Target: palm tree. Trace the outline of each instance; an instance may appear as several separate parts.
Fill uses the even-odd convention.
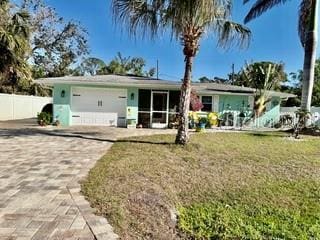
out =
[[[316,56],[317,40],[318,12],[319,4],[319,0],[301,0],[299,12],[299,23],[298,29],[300,40],[305,51],[303,75],[302,90],[301,109],[309,112],[311,108],[312,94],[314,82],[314,75]],[[254,4],[249,12],[245,18],[245,23],[249,22],[275,6],[281,4],[285,3],[289,0],[256,0],[255,4]],[[244,0],[244,4],[248,3],[251,0]]]
[[[239,74],[239,78],[246,87],[251,87],[256,89],[256,94],[255,99],[254,110],[253,118],[258,118],[262,116],[265,112],[267,103],[271,101],[270,95],[270,91],[273,90],[281,84],[285,79],[285,74],[283,70],[283,63],[261,62],[255,62],[250,64],[246,63],[246,65],[243,69]]]
[[[205,34],[211,32],[215,33],[218,39],[218,45],[225,47],[229,47],[235,44],[243,48],[248,44],[250,36],[250,31],[241,25],[230,20],[232,5],[232,0],[135,0],[113,0],[112,4],[115,20],[125,25],[128,29],[130,34],[135,36],[139,35],[144,37],[148,35],[153,38],[164,32],[169,31],[172,37],[180,41],[182,45],[185,58],[185,71],[181,88],[181,92],[179,112],[179,126],[176,138],[176,144],[185,144],[189,141],[188,126],[188,115],[190,103],[191,83],[193,62],[200,46],[200,41]]]
[[[18,72],[24,75],[27,74],[28,70],[26,59],[26,54],[29,49],[29,27],[28,22],[29,16],[27,12],[21,11],[12,13],[9,4],[9,0],[0,0],[0,16],[1,14],[0,26],[0,75],[10,78],[10,74],[14,73],[15,74]]]

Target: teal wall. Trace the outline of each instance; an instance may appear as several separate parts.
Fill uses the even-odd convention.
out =
[[[53,113],[54,121],[59,120],[62,126],[67,126],[71,125],[72,121],[72,115],[70,106],[71,104],[71,86],[62,84],[55,84],[53,92],[53,100],[54,104]],[[239,111],[244,110],[248,110],[249,98],[248,96],[236,95],[219,95],[219,112],[223,112],[225,110]],[[276,123],[279,121],[280,115],[280,98],[273,97],[266,112],[256,123],[257,123],[259,127],[265,126],[271,122]],[[127,88],[127,119],[132,119],[131,124],[136,124],[138,120],[138,110],[139,88]],[[64,89],[66,95],[62,98],[61,93]],[[78,85],[85,87],[94,87],[87,85]]]
[[[280,109],[281,99],[278,97],[272,97],[271,101],[267,104],[266,112],[259,118],[255,120],[255,127],[273,127],[273,125],[279,122],[280,118]]]
[[[59,120],[62,126],[67,126],[71,125],[72,121],[71,104],[71,86],[62,84],[54,84],[53,98],[54,106],[53,111],[54,121]],[[139,93],[138,88],[127,88],[127,119],[134,119],[137,123],[138,117],[138,103]],[[77,85],[73,87],[92,87],[94,86],[82,85]],[[65,97],[61,97],[61,93],[64,89],[65,93]],[[98,87],[97,85],[93,87]],[[131,98],[133,95],[133,99]]]
[[[129,119],[133,120],[133,123],[131,124],[136,124],[138,120],[138,106],[139,92],[138,88],[128,88],[127,91],[127,119]]]
[[[224,110],[228,110],[237,111],[246,110],[248,105],[248,96],[236,95],[219,95],[219,112],[223,112]]]
[[[70,107],[71,95],[71,89],[70,85],[56,84],[54,85],[53,94],[53,101],[54,105],[53,110],[53,119],[54,121],[59,120],[61,125],[64,126],[69,126],[71,123],[71,111]],[[60,96],[62,91],[65,91],[65,95],[64,97]]]

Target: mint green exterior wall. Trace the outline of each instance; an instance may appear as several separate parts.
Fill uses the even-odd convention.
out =
[[[55,85],[54,84],[53,95],[53,104],[54,102],[53,111],[53,119],[54,121],[59,120],[61,125],[63,126],[67,126],[71,125],[71,111],[70,107],[71,95],[71,89],[70,85],[66,85],[59,84]],[[65,91],[65,95],[64,97],[60,96],[62,91]]]
[[[128,119],[134,122],[134,126],[138,121],[138,105],[139,93],[139,89],[137,88],[128,88],[127,91],[127,119]]]
[[[71,86],[64,84],[55,84],[53,92],[53,101],[54,105],[53,110],[53,115],[54,121],[59,120],[62,126],[70,126],[72,123],[71,100]],[[219,112],[221,113],[226,110],[237,111],[242,111],[253,110],[248,108],[249,102],[249,96],[241,95],[219,95]],[[127,88],[127,112],[126,116],[129,124],[135,125],[138,121],[138,112],[139,88]],[[271,121],[273,124],[278,122],[280,117],[280,98],[273,97],[268,108],[264,115],[256,121],[255,125],[258,127],[262,127],[268,125]],[[76,87],[80,87],[111,88],[109,87],[100,86],[81,85],[75,86]],[[62,91],[65,91],[65,97],[60,96]]]
[[[53,101],[54,105],[53,110],[54,121],[59,120],[62,126],[70,126],[72,123],[71,100],[71,86],[62,84],[55,84],[53,92]],[[135,120],[137,123],[138,117],[138,103],[139,93],[138,88],[127,88],[127,119]],[[72,87],[80,87],[111,88],[109,87],[89,86],[87,85],[76,85]],[[65,93],[65,97],[61,97],[61,93],[64,89]]]
[[[246,110],[248,106],[249,102],[248,101],[248,96],[236,95],[219,95],[219,112],[223,112],[224,110],[228,110],[237,111]]]
[[[273,125],[279,122],[280,118],[280,109],[281,99],[278,97],[272,97],[271,101],[267,104],[266,112],[259,118],[255,120],[255,127],[273,127]]]

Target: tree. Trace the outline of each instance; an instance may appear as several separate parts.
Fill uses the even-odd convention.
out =
[[[146,62],[143,58],[139,57],[124,57],[119,51],[116,56],[106,65],[97,70],[96,74],[99,75],[109,74],[130,75],[141,76],[141,77],[145,76],[146,77],[153,77],[155,73],[155,68],[152,68],[147,71],[145,70]]]
[[[312,106],[320,106],[320,59],[317,59],[316,61],[314,75],[314,82],[312,100]],[[289,83],[290,85],[289,89],[287,91],[297,95],[300,99],[301,97],[301,88],[303,80],[303,72],[302,70],[298,70],[298,72],[294,73],[290,73],[290,75],[291,79]],[[287,102],[287,106],[291,106],[290,105],[293,100],[291,100]],[[295,102],[291,104],[296,106]]]
[[[205,76],[199,78],[199,82],[204,83],[208,83],[212,82],[212,80]]]
[[[80,65],[80,66],[75,69],[76,74],[72,74],[75,75],[89,75],[93,76],[100,72],[102,69],[106,67],[106,65],[104,61],[98,58],[90,57],[88,58],[86,58]]]
[[[29,60],[33,64],[34,70],[33,68],[34,77],[54,77],[67,75],[71,73],[70,67],[80,58],[88,53],[87,35],[86,31],[78,22],[70,21],[66,21],[58,15],[54,8],[47,6],[43,0],[23,0],[20,9],[29,12],[31,17],[30,21],[31,31],[31,42],[32,48]]]
[[[15,92],[15,86],[17,85],[20,78],[25,78],[30,79],[29,68],[26,58],[28,52],[30,48],[29,41],[29,24],[28,26],[29,17],[28,13],[24,11],[16,9],[10,5],[8,0],[0,0],[0,13],[1,15],[0,26],[0,83],[1,91],[5,91],[6,86],[12,86],[12,92]]]
[[[173,37],[181,42],[185,59],[185,71],[181,88],[179,115],[179,123],[178,132],[176,138],[176,144],[185,144],[189,141],[188,126],[188,115],[190,104],[191,82],[192,70],[194,59],[198,52],[200,45],[200,41],[206,32],[214,32],[217,36],[219,45],[226,47],[236,43],[240,46],[245,46],[248,42],[250,35],[250,31],[246,28],[236,23],[230,21],[232,3],[228,0],[223,1],[219,0],[117,0],[112,0],[112,6],[116,22],[122,23],[127,27],[130,34],[134,36],[149,36],[153,38],[159,35],[160,32],[170,31]]]
[[[286,75],[284,71],[284,66],[281,62],[280,64],[269,62],[256,62],[251,64],[247,64],[237,75],[236,79],[235,84],[247,87],[255,88],[256,90],[255,107],[254,105],[255,113],[255,117],[260,117],[264,113],[266,108],[266,104],[270,101],[270,90],[280,89],[280,84],[286,80]]]
[[[301,0],[299,12],[299,20],[298,29],[300,40],[305,52],[304,61],[303,75],[302,90],[301,109],[306,111],[310,111],[311,105],[312,95],[312,91],[314,83],[314,76],[316,56],[317,40],[318,12],[319,4],[319,0]],[[257,0],[245,18],[245,23],[249,22],[262,14],[268,10],[279,4],[287,2],[287,0]],[[245,4],[251,0],[244,0]]]
[[[265,73],[270,64],[273,69],[272,75],[270,77],[273,79],[274,83],[271,90],[280,90],[282,85],[287,79],[287,75],[284,70],[284,66],[283,62],[277,63],[266,61],[260,61],[262,62],[245,63],[245,65],[238,73],[234,75],[234,85],[242,86],[247,87],[258,89],[263,87],[265,79],[264,78]]]

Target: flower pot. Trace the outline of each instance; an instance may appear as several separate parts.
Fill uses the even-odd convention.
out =
[[[196,132],[204,132],[205,131],[206,125],[205,123],[199,123],[196,129]]]

